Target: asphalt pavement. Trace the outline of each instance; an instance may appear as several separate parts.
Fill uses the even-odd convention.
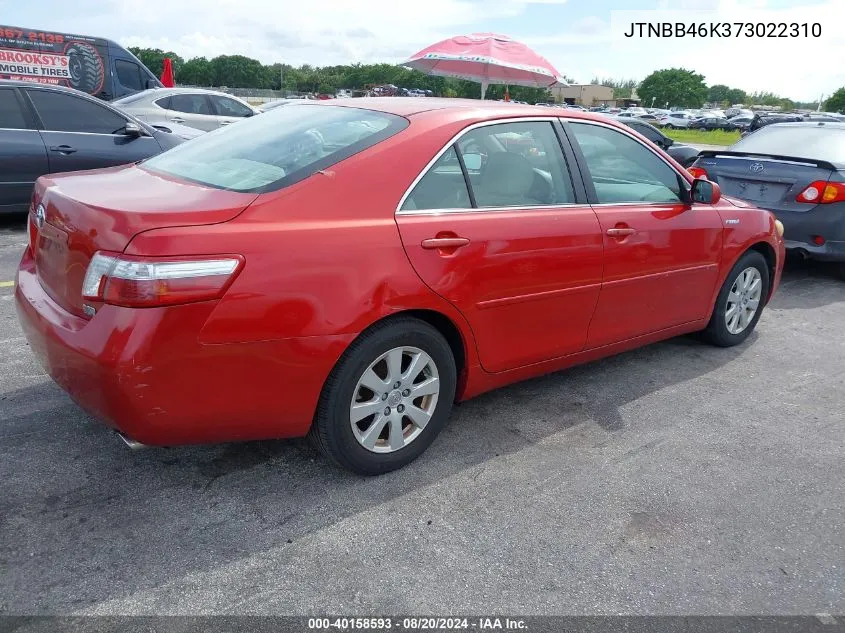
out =
[[[0,221],[0,614],[310,614],[314,613],[725,614],[845,614],[845,286],[827,267],[790,263],[779,294],[748,341],[735,349],[717,349],[684,337],[487,394],[456,408],[451,423],[422,458],[405,469],[379,478],[358,478],[330,465],[302,440],[130,452],[116,436],[90,419],[50,382],[30,354],[15,318],[11,280],[26,237],[22,221]]]

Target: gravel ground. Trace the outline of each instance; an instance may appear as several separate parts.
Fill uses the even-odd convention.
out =
[[[44,374],[31,357],[14,315],[11,286],[0,287],[0,614],[276,614],[339,613],[706,614],[812,614],[845,612],[845,486],[845,338],[845,283],[835,280],[826,267],[791,263],[778,296],[764,314],[756,332],[743,346],[722,351],[685,337],[497,391],[457,407],[451,423],[427,453],[410,467],[380,478],[363,479],[331,467],[302,440],[129,452],[115,435],[88,419]],[[11,280],[25,237],[22,222],[6,221],[0,225],[0,283]]]

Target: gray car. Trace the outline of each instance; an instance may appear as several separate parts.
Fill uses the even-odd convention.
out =
[[[703,151],[690,169],[693,173],[718,183],[724,195],[748,201],[758,207],[772,211],[785,227],[784,236],[787,248],[814,259],[838,262],[840,274],[845,278],[845,122],[799,122],[771,124],[756,130],[726,150]],[[742,214],[739,210],[736,220],[742,221]]]
[[[187,126],[205,131],[211,131],[254,115],[259,114],[259,110],[232,95],[204,89],[180,88],[153,88],[111,102],[115,106],[150,124],[164,124],[173,123]]]
[[[174,130],[153,127],[85,93],[70,88],[29,82],[0,80],[0,214],[8,212],[25,212],[29,206],[34,183],[43,174],[100,168],[136,162],[167,150],[183,142],[184,138]]]

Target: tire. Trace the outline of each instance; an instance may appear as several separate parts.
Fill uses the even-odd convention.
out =
[[[92,95],[96,95],[102,90],[105,76],[103,60],[95,47],[90,44],[83,42],[74,41],[69,43],[65,49],[65,53],[69,58],[69,69],[70,73],[69,86]]]
[[[755,251],[748,251],[737,262],[727,277],[718,295],[709,324],[703,332],[704,339],[714,345],[721,347],[729,347],[740,344],[753,332],[762,313],[769,288],[770,276],[768,265],[763,255]],[[742,289],[743,279],[756,278],[759,282],[759,291],[756,295],[757,304],[753,315],[749,315],[748,311],[753,304],[755,293],[754,288]],[[749,302],[745,304],[732,300],[736,296],[749,298]],[[737,332],[738,327],[746,317],[748,320],[743,328]],[[757,271],[748,273],[748,277],[743,277],[747,271]],[[729,304],[736,310],[729,310]]]
[[[358,474],[377,475],[389,472],[411,463],[425,451],[448,421],[454,399],[457,377],[454,357],[448,343],[438,331],[427,323],[411,317],[396,317],[373,326],[353,342],[338,362],[324,385],[310,435],[317,447],[334,462]],[[400,357],[401,388],[395,389],[393,384],[378,383],[372,390],[362,382],[373,384],[375,378],[392,381],[398,375],[395,370],[391,375],[386,354],[395,362]],[[420,419],[420,410],[429,414],[427,422],[420,426],[411,419],[412,404],[415,408],[414,416]],[[409,389],[430,392],[436,382],[439,389],[435,395],[414,396]],[[360,411],[353,414],[352,406],[357,403]],[[422,369],[411,370],[416,360]],[[408,371],[419,372],[417,376],[406,375]],[[369,412],[354,423],[353,419]]]

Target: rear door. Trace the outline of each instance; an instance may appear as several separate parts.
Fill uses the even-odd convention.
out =
[[[234,99],[217,95],[210,95],[209,97],[216,113],[219,126],[229,125],[242,119],[253,115],[253,111],[245,105]]]
[[[717,280],[722,244],[723,226],[718,212],[712,206],[687,203],[687,182],[657,152],[629,134],[602,123],[569,121],[564,128],[571,134],[589,197],[600,223],[604,244],[604,271],[602,288],[595,314],[590,325],[587,346],[593,348],[626,340],[707,317]]]
[[[586,201],[569,147],[564,154],[553,120],[524,119],[472,126],[424,172],[400,204],[396,219],[406,252],[418,274],[429,287],[457,307],[471,324],[483,368],[493,373],[581,351],[586,343],[587,329],[598,298],[602,271],[602,240],[596,215]]]
[[[34,183],[37,178],[49,171],[47,156],[43,140],[36,129],[30,111],[16,89],[12,87],[0,87],[0,211],[24,211],[28,206]]]
[[[135,162],[160,152],[160,147],[155,139],[147,136],[137,137],[128,136],[123,133],[127,120],[124,116],[94,100],[63,92],[47,89],[27,88],[26,92],[34,107],[40,121],[40,133],[46,146],[50,173],[100,168]]]
[[[168,120],[191,127],[206,131],[211,131],[219,127],[218,120],[207,95],[200,93],[185,93],[181,94],[173,94],[170,98],[168,114]]]

